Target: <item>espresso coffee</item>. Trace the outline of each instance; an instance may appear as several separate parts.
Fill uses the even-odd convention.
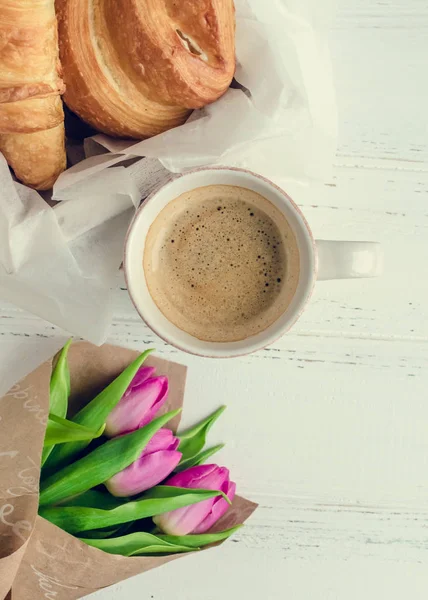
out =
[[[165,317],[179,328],[201,340],[213,342],[231,342],[245,339],[266,329],[285,312],[295,294],[299,277],[299,252],[294,234],[284,215],[267,199],[255,192],[245,188],[227,185],[210,185],[187,192],[172,201],[162,210],[149,229],[144,252],[143,263],[146,280],[152,298]]]

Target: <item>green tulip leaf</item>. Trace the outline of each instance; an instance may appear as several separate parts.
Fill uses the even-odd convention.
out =
[[[122,526],[118,526],[102,529],[85,531],[85,536],[94,540],[99,539],[103,539],[110,538],[114,536],[120,532]]]
[[[182,462],[197,455],[204,448],[206,441],[206,436],[214,423],[223,412],[227,406],[222,406],[208,417],[182,433],[179,433],[177,437],[181,440],[178,449],[182,454]]]
[[[108,509],[115,508],[127,502],[128,498],[122,498],[116,497],[107,492],[103,492],[91,489],[66,501],[66,507],[79,506],[95,508]],[[103,529],[97,529],[84,532],[86,537],[97,539],[108,538],[118,534],[124,535],[128,529],[132,526],[132,523],[116,526]]]
[[[130,522],[125,524],[108,528],[92,530],[85,531],[83,535],[87,538],[96,539],[103,539],[122,536],[128,533],[129,530],[133,527],[134,523]]]
[[[85,543],[111,554],[118,554],[124,556],[128,556],[162,554],[170,554],[194,551],[199,548],[182,546],[170,543],[169,542],[149,533],[141,532],[136,532],[124,536],[108,539],[97,539],[79,538]]]
[[[54,473],[40,483],[40,497],[39,501],[41,506],[55,504],[67,498],[86,491],[102,483],[137,460],[147,444],[156,432],[182,410],[169,411],[168,413],[154,420],[145,426],[129,434],[109,440],[85,456],[59,471]]]
[[[144,493],[144,498],[148,498],[152,499],[159,498],[172,498],[190,492],[197,492],[198,488],[184,488],[173,486],[163,485],[159,485],[152,488]],[[227,502],[230,506],[232,503],[231,501],[225,493],[221,491],[217,491],[215,495],[221,495]]]
[[[70,375],[67,357],[69,348],[72,342],[71,338],[65,345],[59,353],[55,364],[52,371],[50,382],[50,405],[49,410],[50,414],[63,418],[67,416],[68,400],[70,393]],[[41,466],[43,466],[46,461],[53,450],[53,446],[47,444],[45,438],[45,443],[42,454]]]
[[[56,444],[60,444],[72,441],[82,441],[91,440],[100,437],[105,429],[105,424],[96,431],[50,413],[48,420],[44,443],[45,448]]]
[[[70,375],[67,356],[72,340],[73,339],[69,339],[58,355],[57,361],[52,371],[50,383],[50,405],[49,412],[60,417],[65,418],[68,406],[68,400],[70,393]]]
[[[67,506],[80,506],[94,508],[111,509],[121,505],[125,502],[128,501],[127,498],[122,498],[116,497],[107,492],[103,492],[91,489],[65,501]]]
[[[87,544],[109,553],[130,556],[156,554],[168,554],[193,551],[198,550],[202,547],[225,540],[242,527],[242,524],[229,529],[216,533],[194,534],[179,536],[173,536],[160,534],[156,535],[143,532],[137,532],[122,536],[109,539],[99,538],[85,538],[80,540]]]
[[[197,548],[222,541],[228,538],[241,528],[244,525],[239,525],[220,532],[199,534],[192,534],[180,536],[174,536],[170,535],[158,534],[159,539],[161,539],[170,543],[179,545],[183,545],[188,547]]]
[[[155,488],[138,500],[124,503],[118,507],[108,510],[78,506],[39,507],[39,515],[71,534],[96,529],[102,529],[125,523],[129,523],[141,519],[154,516],[203,501],[224,494],[220,491],[212,490],[177,488],[169,486],[158,486],[164,488],[170,487],[170,490],[161,490],[158,495],[154,492]]]
[[[191,467],[196,466],[202,464],[211,456],[223,448],[225,444],[220,444],[215,446],[208,449],[202,451],[193,457],[186,460],[181,460],[179,464],[174,471],[179,472],[183,471]]]
[[[109,414],[118,403],[129,386],[137,372],[147,357],[154,350],[150,349],[143,353],[132,363],[108,386],[72,418],[73,421],[91,429],[98,429],[105,423]],[[46,464],[46,468],[51,472],[67,464],[88,445],[88,442],[82,441],[71,443],[55,448]]]

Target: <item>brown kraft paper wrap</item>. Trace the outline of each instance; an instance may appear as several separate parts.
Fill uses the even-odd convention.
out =
[[[89,546],[37,515],[41,455],[49,407],[49,386],[52,364],[52,358],[13,386],[0,401],[0,599],[15,600],[71,600],[81,598],[95,591],[182,557],[178,555],[167,557],[125,557],[109,554]],[[71,395],[69,403],[69,415],[75,413],[127,367],[140,353],[127,349],[109,345],[97,347],[85,342],[72,344],[69,353],[69,361],[71,380]],[[167,375],[171,384],[168,400],[161,413],[182,407],[187,367],[175,363],[150,356],[145,364],[155,366],[158,374]],[[231,508],[212,530],[219,531],[245,521],[255,509],[257,505],[237,496]],[[175,430],[180,422],[177,416],[168,426]]]

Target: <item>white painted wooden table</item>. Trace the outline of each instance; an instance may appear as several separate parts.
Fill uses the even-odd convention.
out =
[[[333,180],[311,190],[289,185],[289,192],[302,207],[317,237],[336,239],[377,240],[383,243],[386,259],[386,274],[379,280],[327,282],[318,284],[312,304],[293,331],[272,347],[250,357],[225,361],[205,360],[181,354],[155,338],[136,316],[123,285],[116,291],[116,313],[111,341],[136,348],[154,344],[161,355],[190,365],[184,418],[190,423],[222,402],[230,407],[215,429],[212,441],[227,440],[228,444],[219,459],[230,467],[240,492],[261,504],[257,512],[242,532],[220,549],[187,558],[91,596],[105,600],[201,600],[245,600],[426,599],[428,595],[428,285],[428,128],[427,105],[428,6],[425,0],[340,0],[337,20],[331,36],[340,115],[340,141]],[[18,355],[28,360],[22,370],[27,371],[58,348],[66,337],[59,330],[10,306],[0,310],[1,389],[12,383],[10,367]]]

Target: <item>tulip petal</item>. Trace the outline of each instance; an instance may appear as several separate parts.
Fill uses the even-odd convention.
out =
[[[150,422],[156,415],[165,402],[166,401],[169,389],[169,383],[167,377],[160,376],[156,378],[161,385],[161,388],[155,401],[147,412],[140,421],[138,427],[142,427]]]
[[[161,429],[155,434],[147,445],[143,452],[143,456],[156,452],[163,450],[167,450],[171,451],[176,450],[179,444],[179,440],[174,435],[171,430],[165,428]]]
[[[105,434],[109,437],[113,437],[134,431],[139,428],[150,422],[155,414],[161,407],[166,398],[166,394],[168,390],[168,381],[166,377],[156,377],[148,379],[138,387],[132,389],[131,393],[123,397],[117,405],[110,413],[107,419]]]
[[[153,518],[153,520],[158,527],[165,533],[171,535],[186,535],[192,532],[197,525],[204,520],[211,511],[214,499],[208,499],[191,506],[185,507],[161,514]]]
[[[126,395],[132,388],[137,387],[152,376],[153,378],[156,370],[155,367],[140,367],[131,382],[125,394]]]
[[[191,533],[197,534],[201,534],[207,531],[226,513],[229,508],[228,502],[223,497],[219,497],[214,499],[211,511],[200,524],[193,529]],[[223,489],[231,502],[236,494],[236,484],[233,482],[228,482],[226,489]]]
[[[177,465],[181,458],[181,453],[176,451],[162,450],[143,456],[132,464],[106,481],[105,484],[111,494],[118,497],[124,497],[136,495],[155,486],[167,477]]]
[[[221,489],[225,482],[229,480],[229,472],[227,468],[218,466],[214,464],[203,464],[188,469],[176,474],[169,479],[166,484],[178,487],[198,488],[207,489]]]
[[[212,512],[213,506],[218,498],[213,498],[201,502],[195,505],[178,509],[158,516],[153,519],[157,526],[166,533],[172,535],[185,535],[195,530],[208,516]],[[171,477],[166,483],[166,485],[186,488],[216,489],[224,491],[229,489],[229,472],[227,468],[212,464],[210,465],[200,465],[190,468]],[[228,505],[227,501],[223,499],[227,507]],[[217,511],[221,512],[222,506]]]

